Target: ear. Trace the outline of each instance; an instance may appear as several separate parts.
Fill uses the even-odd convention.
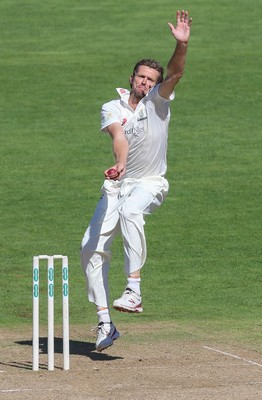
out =
[[[132,87],[134,76],[135,75],[131,75],[129,79],[130,84]]]

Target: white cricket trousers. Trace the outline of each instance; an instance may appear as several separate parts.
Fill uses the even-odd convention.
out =
[[[87,285],[87,289],[89,301],[95,303],[97,306],[109,308],[109,297],[108,278],[111,256],[110,247],[116,234],[121,232],[123,240],[124,252],[124,268],[127,275],[142,268],[146,259],[146,242],[144,232],[144,215],[152,213],[153,210],[161,205],[167,195],[168,189],[168,183],[165,178],[158,176],[152,176],[141,179],[135,179],[127,178],[122,181],[105,180],[101,189],[102,195],[89,225],[84,235],[81,246],[81,262],[86,277]]]

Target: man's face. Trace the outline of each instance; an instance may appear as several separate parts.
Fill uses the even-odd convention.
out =
[[[156,85],[158,77],[159,77],[159,72],[156,70],[147,66],[140,66],[138,70],[138,71],[135,75],[130,77],[131,91],[135,97],[139,98],[137,99],[142,99],[148,92],[152,87]]]

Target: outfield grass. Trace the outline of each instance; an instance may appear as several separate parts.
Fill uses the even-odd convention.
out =
[[[83,0],[22,1],[2,0],[0,6],[1,148],[1,271],[0,296],[2,325],[14,325],[31,322],[31,264],[33,255],[62,253],[69,256],[71,323],[95,323],[94,308],[85,299],[85,285],[79,261],[79,245],[98,198],[104,170],[112,164],[111,144],[108,138],[99,132],[100,105],[115,96],[115,86],[128,86],[128,78],[136,61],[144,57],[153,57],[166,64],[174,47],[167,25],[168,20],[175,21],[176,8],[188,7],[193,17],[192,33],[185,75],[177,90],[177,98],[173,104],[168,156],[170,193],[165,203],[153,216],[147,219],[148,260],[143,272],[144,314],[138,317],[142,320],[172,320],[186,324],[203,324],[207,330],[228,331],[233,328],[248,340],[251,327],[257,331],[261,325],[261,127],[261,73],[259,7],[261,1],[251,1],[247,8],[244,0],[232,4],[221,0],[211,4],[208,0],[175,3],[167,0],[161,2],[133,0],[131,4],[119,0],[94,2]],[[115,242],[111,275],[112,297],[121,293],[125,281],[122,271],[122,247],[119,239]],[[114,314],[115,321],[127,321],[131,316]]]

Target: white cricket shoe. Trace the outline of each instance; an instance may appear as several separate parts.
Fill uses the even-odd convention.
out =
[[[95,328],[97,332],[96,349],[97,351],[101,351],[112,345],[114,340],[118,339],[120,336],[120,334],[112,322],[108,323],[100,322],[98,326]]]
[[[116,299],[113,303],[113,308],[120,311],[134,313],[139,313],[143,312],[141,295],[139,295],[131,289],[127,287],[124,292],[122,296],[118,299]]]

